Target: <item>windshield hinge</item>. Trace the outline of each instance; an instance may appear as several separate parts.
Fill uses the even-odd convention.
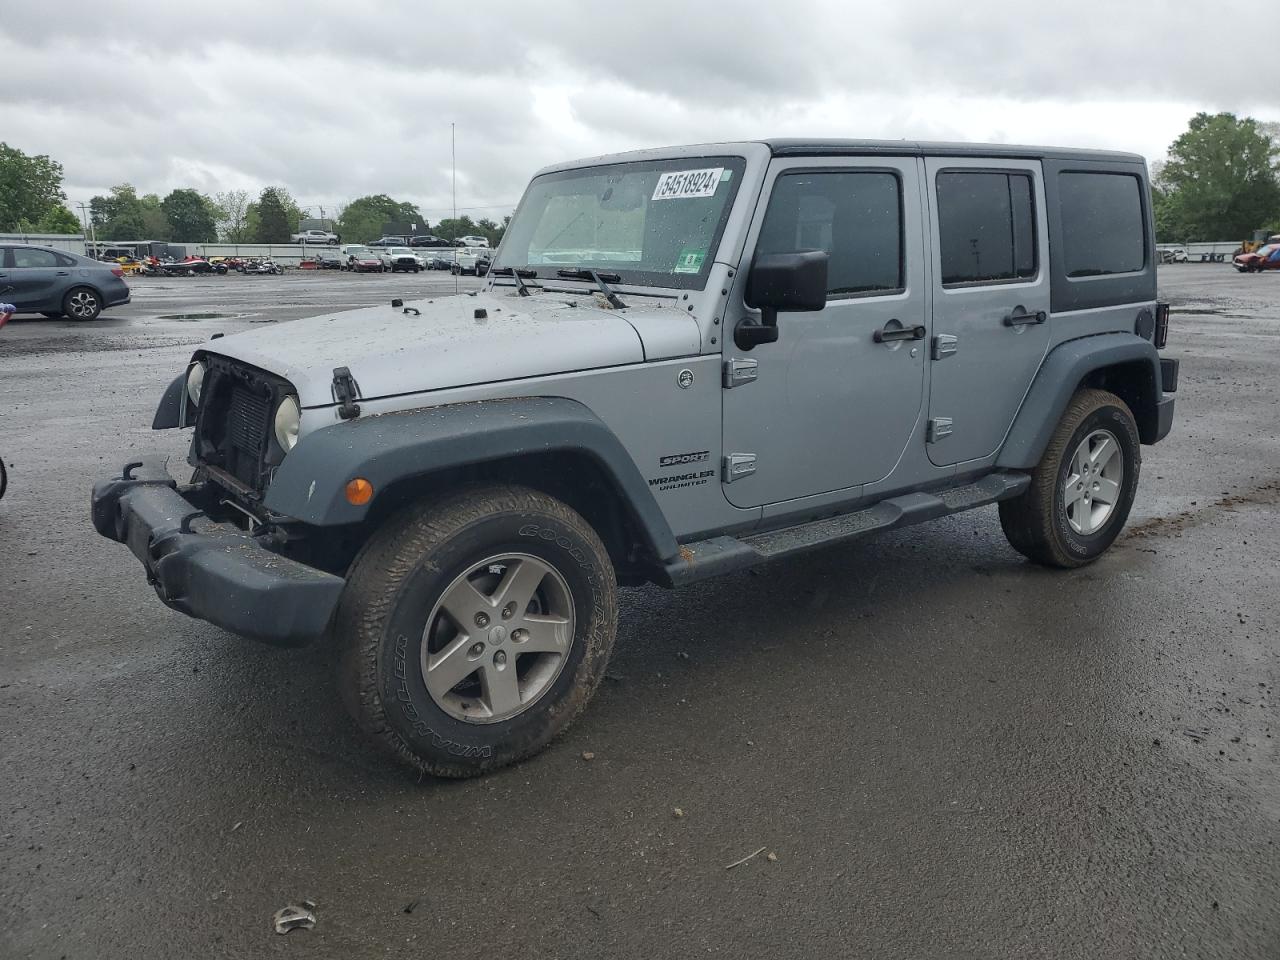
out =
[[[724,362],[723,371],[723,386],[727,389],[754,382],[758,379],[758,361],[752,359],[730,358]]]
[[[333,369],[332,389],[334,398],[339,404],[338,414],[341,419],[348,420],[360,416],[360,406],[354,402],[359,394],[358,387],[348,368],[344,366]]]

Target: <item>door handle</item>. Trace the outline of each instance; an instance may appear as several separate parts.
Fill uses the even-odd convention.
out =
[[[1027,312],[1023,305],[1017,305],[1010,314],[1004,317],[1003,324],[1008,327],[1037,324],[1043,324],[1047,319],[1047,313],[1043,311]]]
[[[55,276],[68,276],[70,275],[69,271],[62,270],[56,272]]]
[[[874,330],[873,341],[877,343],[881,343],[910,340],[923,340],[927,332],[925,326],[921,325],[896,329],[889,329],[886,324],[886,328]]]

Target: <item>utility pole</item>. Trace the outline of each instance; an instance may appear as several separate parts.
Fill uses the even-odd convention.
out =
[[[456,123],[451,122],[451,156],[452,178],[452,205],[453,219],[457,221],[456,190]]]
[[[77,203],[81,210],[82,216],[82,222],[86,226],[86,233],[91,234],[92,242],[93,258],[96,259],[98,255],[98,250],[96,238],[96,230],[92,218],[88,212],[88,204],[82,201]]]

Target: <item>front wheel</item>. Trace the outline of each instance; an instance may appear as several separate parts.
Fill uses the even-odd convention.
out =
[[[97,318],[103,309],[101,299],[97,292],[87,287],[75,287],[65,295],[63,302],[63,313],[72,319],[84,321],[91,321]]]
[[[354,562],[333,626],[342,656],[340,682],[346,704],[359,725],[374,741],[414,767],[436,776],[468,778],[538,753],[567,728],[589,701],[605,671],[617,625],[616,581],[608,553],[590,525],[567,505],[539,491],[499,484],[462,490],[436,503],[412,507],[387,522]]]
[[[1032,476],[1030,487],[1019,497],[999,503],[1001,525],[1012,547],[1036,563],[1063,568],[1079,567],[1093,561],[1110,547],[1126,523],[1137,488],[1141,462],[1140,441],[1133,415],[1125,402],[1113,394],[1099,389],[1082,389],[1072,398]]]

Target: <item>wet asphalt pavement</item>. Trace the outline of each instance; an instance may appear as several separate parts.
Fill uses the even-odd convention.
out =
[[[367,749],[337,701],[330,651],[265,649],[162,607],[127,549],[96,536],[86,515],[91,482],[141,454],[185,455],[185,435],[148,430],[159,393],[207,336],[334,309],[453,290],[453,278],[314,275],[136,280],[134,302],[94,324],[17,320],[0,333],[0,454],[10,465],[10,492],[0,503],[0,958],[489,957],[1170,957],[1280,957],[1280,657],[1280,416],[1280,275],[1240,276],[1223,264],[1162,267],[1161,294],[1176,304],[1168,354],[1184,359],[1173,435],[1145,453],[1141,487],[1127,533],[1098,564],[1066,574],[1029,566],[1005,544],[993,507],[683,590],[625,590],[617,654],[597,698],[569,734],[536,759],[476,781],[422,782]],[[269,930],[274,910],[307,897],[317,902],[318,927],[280,937]],[[158,319],[198,313],[247,314],[233,319]]]

